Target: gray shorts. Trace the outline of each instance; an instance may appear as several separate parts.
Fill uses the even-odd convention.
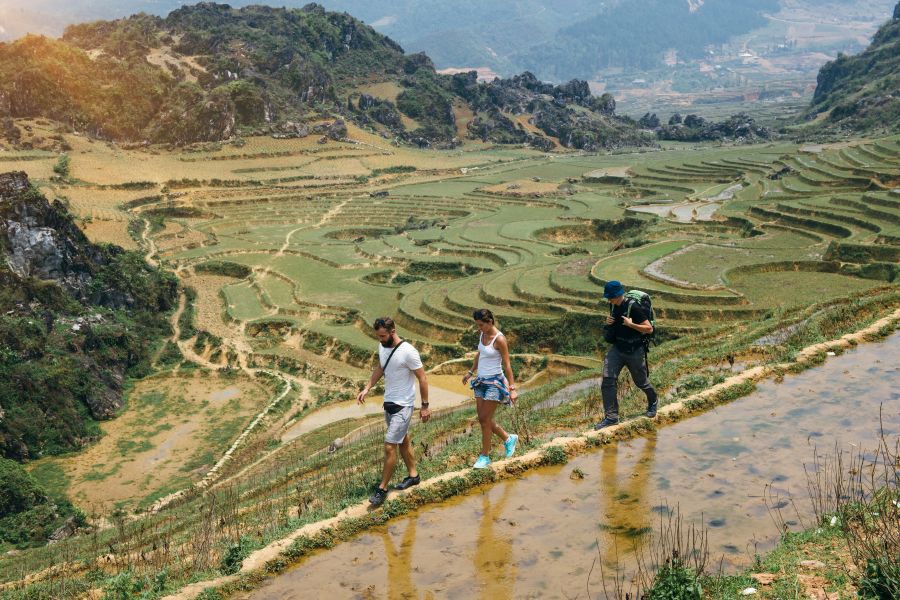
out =
[[[410,404],[394,414],[384,411],[386,425],[385,442],[392,444],[398,444],[402,443],[407,434],[410,425],[414,407]]]

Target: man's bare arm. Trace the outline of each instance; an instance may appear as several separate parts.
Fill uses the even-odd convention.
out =
[[[413,371],[418,381],[421,398],[422,406],[420,410],[420,417],[423,422],[427,422],[430,418],[431,415],[430,410],[427,406],[429,402],[429,392],[427,378],[424,368],[421,367]]]
[[[372,387],[380,380],[383,375],[383,370],[380,364],[374,368],[369,381],[364,389],[357,395],[357,402],[360,404],[364,403],[366,395],[371,391]]]

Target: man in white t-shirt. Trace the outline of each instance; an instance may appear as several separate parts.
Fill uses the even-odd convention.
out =
[[[410,343],[400,339],[396,332],[393,318],[383,317],[376,319],[373,327],[380,342],[378,362],[367,385],[357,396],[357,400],[361,405],[371,389],[383,375],[385,379],[384,406],[386,426],[385,443],[385,458],[382,481],[369,500],[372,507],[380,506],[385,501],[389,484],[397,463],[398,447],[408,471],[408,476],[394,488],[404,490],[421,482],[416,469],[412,445],[408,431],[412,416],[416,394],[414,380],[418,380],[422,400],[420,414],[421,419],[424,423],[430,418],[427,379],[419,353]]]

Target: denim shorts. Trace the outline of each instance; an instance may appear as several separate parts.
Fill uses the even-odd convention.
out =
[[[504,404],[510,404],[510,399],[505,376],[501,375],[483,377],[477,377],[470,382],[470,386],[474,392],[475,397],[490,401],[495,401]]]

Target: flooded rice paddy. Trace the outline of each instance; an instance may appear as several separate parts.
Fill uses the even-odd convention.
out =
[[[595,598],[603,596],[599,568],[591,569],[599,550],[607,574],[615,565],[615,552],[624,566],[629,563],[632,541],[658,528],[661,519],[677,506],[686,521],[702,522],[708,529],[710,554],[728,570],[750,563],[755,553],[770,550],[778,540],[778,531],[769,510],[779,508],[788,520],[810,522],[803,463],[811,463],[814,448],[829,453],[836,446],[849,450],[875,447],[879,426],[879,409],[883,406],[883,423],[889,440],[900,434],[900,363],[900,333],[882,343],[864,345],[783,382],[763,382],[753,394],[690,419],[660,429],[652,435],[605,447],[571,460],[567,465],[533,470],[520,478],[487,486],[438,506],[431,506],[313,556],[245,598],[283,599],[308,597],[312,589],[319,598],[583,598],[589,585]],[[570,478],[576,467],[586,475],[582,480]]]

